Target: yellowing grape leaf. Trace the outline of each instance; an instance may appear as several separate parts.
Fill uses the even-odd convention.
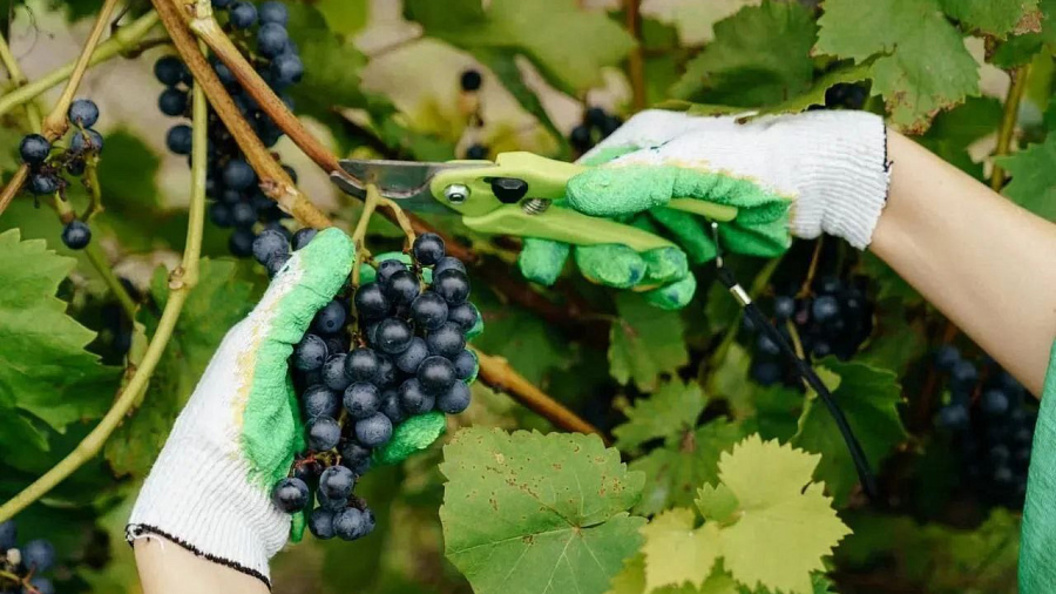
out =
[[[660,374],[670,374],[689,362],[689,355],[682,338],[684,334],[684,323],[677,312],[661,311],[647,303],[643,297],[629,292],[619,292],[615,297],[619,318],[611,327],[609,352],[610,372],[614,379],[625,384],[633,379],[640,390],[650,392],[657,388]]]
[[[1050,134],[1043,143],[1033,144],[1026,149],[1013,155],[999,158],[998,162],[1013,178],[1003,192],[1014,202],[1049,221],[1056,221],[1056,134]]]
[[[660,587],[669,585],[679,586],[687,582],[699,588],[711,573],[720,551],[718,535],[718,524],[709,522],[696,529],[696,516],[690,509],[676,508],[662,513],[640,530],[646,540],[642,548],[645,558],[645,592],[651,592]]]
[[[979,65],[965,47],[961,34],[943,16],[938,0],[826,0],[823,5],[824,13],[818,22],[821,27],[815,51],[863,62],[877,54],[882,54],[872,65],[873,93],[883,95],[894,123],[910,132],[923,132],[936,112],[961,102],[967,95],[976,95],[979,91]]]
[[[715,38],[686,67],[686,73],[672,89],[672,96],[679,98],[690,98],[702,93],[709,103],[744,106],[756,106],[774,103],[799,94],[809,86],[813,75],[813,62],[809,53],[815,41],[817,28],[809,11],[798,2],[775,2],[767,0],[760,6],[746,6],[734,15],[715,24]]]
[[[1042,16],[1038,10],[1038,0],[942,0],[944,10],[951,17],[961,22],[964,27],[1002,38],[1011,33],[1040,32]]]
[[[460,431],[444,449],[444,461],[439,468],[447,479],[440,515],[448,559],[463,572],[478,594],[530,594],[577,592],[585,594],[605,592],[614,576],[621,570],[624,559],[634,554],[642,540],[638,530],[646,521],[626,513],[639,499],[644,479],[642,473],[628,472],[616,449],[606,448],[596,435],[515,432],[511,434],[497,429],[470,428]]]
[[[840,362],[831,356],[819,362],[819,366],[840,377],[840,385],[833,393],[834,399],[840,406],[874,470],[878,468],[880,463],[907,435],[897,411],[901,399],[901,388],[894,372],[858,362]],[[792,441],[795,446],[823,455],[818,466],[817,478],[827,484],[838,505],[845,503],[858,478],[854,465],[844,441],[827,409],[819,399],[811,397],[804,408],[799,421],[799,431]]]
[[[706,404],[706,399],[699,385],[695,383],[687,384],[675,379],[660,387],[652,396],[636,400],[633,406],[625,411],[628,421],[614,429],[613,434],[616,438],[615,447],[625,451],[633,449],[650,440],[660,438],[666,439],[683,433],[696,426],[697,419]]]
[[[407,0],[404,4],[405,15],[421,24],[428,34],[470,51],[480,48],[513,50],[528,56],[550,82],[570,94],[601,82],[601,67],[618,65],[634,45],[634,39],[603,12],[582,10],[574,0],[492,0],[485,10],[479,0],[449,0],[441,3],[434,0]],[[568,51],[568,40],[577,40],[575,51]]]
[[[734,519],[718,530],[724,566],[738,582],[750,588],[764,587],[790,594],[811,594],[814,590],[810,572],[825,570],[821,558],[830,554],[833,548],[850,530],[840,521],[824,493],[824,484],[812,482],[811,477],[820,457],[771,441],[765,442],[756,434],[735,445],[731,453],[724,453],[719,462],[719,479],[740,502]],[[728,496],[718,491],[708,492],[701,490],[698,505],[707,508],[720,508],[727,505]]]
[[[739,587],[730,575],[724,571],[720,560],[715,566],[711,574],[699,588],[688,583],[677,586],[666,586],[650,590],[648,594],[752,594]],[[611,587],[607,594],[646,594],[645,559],[644,554],[638,554],[627,561],[619,574],[613,578]],[[817,592],[814,594],[826,594],[826,592]]]

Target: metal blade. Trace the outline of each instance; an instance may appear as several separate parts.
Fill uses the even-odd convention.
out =
[[[480,167],[482,162],[422,162],[387,160],[341,160],[340,165],[347,175],[336,172],[330,174],[332,181],[346,193],[361,198],[366,197],[366,185],[371,183],[377,186],[382,196],[399,202],[401,208],[418,212],[448,213],[453,212],[435,199],[430,190],[430,180],[440,170],[462,167]]]

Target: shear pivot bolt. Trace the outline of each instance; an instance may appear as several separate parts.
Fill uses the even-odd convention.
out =
[[[451,184],[444,188],[444,196],[449,202],[458,204],[466,201],[469,195],[469,189],[466,185],[460,184]]]

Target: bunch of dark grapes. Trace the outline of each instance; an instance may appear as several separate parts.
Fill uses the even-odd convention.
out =
[[[442,238],[426,233],[414,241],[410,266],[397,258],[379,261],[373,280],[339,296],[319,311],[291,358],[295,384],[303,410],[308,450],[298,455],[290,475],[274,486],[273,502],[286,512],[309,511],[308,527],[317,538],[356,540],[374,529],[374,515],[364,501],[353,493],[356,483],[370,469],[375,451],[387,444],[398,426],[415,416],[432,413],[458,414],[470,405],[469,383],[476,377],[477,359],[466,347],[466,338],[480,331],[480,313],[469,301],[470,285],[463,262],[446,255]],[[278,270],[289,257],[289,247],[283,235],[266,229],[253,244],[254,256],[271,270]],[[293,235],[293,251],[310,242],[315,231],[303,230]]]
[[[277,228],[279,220],[287,216],[260,189],[256,175],[235,140],[211,107],[208,118],[209,132],[207,194],[212,200],[208,217],[220,228],[234,228],[229,240],[230,252],[239,257],[250,257],[255,236],[254,227]],[[304,69],[297,48],[286,30],[289,10],[280,2],[272,0],[256,5],[249,1],[212,0],[218,15],[226,15],[224,26],[259,74],[292,110],[294,102],[283,92],[302,79]],[[164,114],[175,117],[187,117],[190,112],[189,92],[193,79],[187,67],[176,56],[164,56],[154,64],[155,75],[166,87],[159,97],[158,106]],[[256,134],[266,146],[273,147],[283,135],[282,131],[242,88],[228,67],[214,58],[213,69]],[[189,156],[192,148],[192,131],[189,125],[182,123],[169,129],[166,138],[167,147],[174,153]],[[296,173],[292,168],[284,167],[296,183]]]
[[[939,411],[936,421],[940,427],[952,433],[956,450],[962,457],[962,475],[967,485],[987,503],[1021,510],[1025,499],[1028,472],[1037,413],[1024,387],[1005,371],[989,360],[979,363],[963,358],[955,347],[946,344],[936,352],[936,367],[947,376],[950,399]]]
[[[54,566],[56,557],[54,547],[49,541],[42,539],[31,540],[19,548],[17,540],[17,526],[14,520],[9,520],[0,524],[0,594],[55,594],[55,588],[51,580],[43,575]]]
[[[65,177],[84,178],[89,160],[96,159],[103,149],[103,137],[92,127],[99,119],[99,109],[93,101],[86,99],[77,99],[71,103],[66,115],[73,133],[65,150],[55,151],[53,145],[43,135],[33,134],[25,136],[20,143],[20,155],[22,160],[31,170],[25,186],[34,196],[57,195],[58,199],[65,200],[64,192],[69,183]],[[91,233],[89,226],[83,221],[72,219],[65,223],[61,236],[62,241],[68,248],[76,250],[83,249],[90,243]]]
[[[460,111],[468,116],[468,131],[475,136],[479,136],[483,123],[480,106],[479,91],[483,83],[483,77],[480,71],[475,69],[468,69],[462,72],[459,80],[461,91],[459,102]],[[468,159],[483,160],[489,157],[490,149],[477,138],[466,149],[464,158]]]
[[[591,107],[585,110],[582,122],[571,130],[569,139],[573,148],[581,154],[587,152],[601,140],[606,138],[622,125],[622,119],[617,115],[607,113],[602,107]]]
[[[848,281],[831,276],[815,283],[809,296],[796,296],[795,291],[780,292],[774,297],[772,307],[774,324],[790,343],[794,343],[787,323],[792,322],[805,356],[822,357],[832,355],[845,360],[853,356],[872,331],[873,306],[867,296],[864,278],[854,278]],[[746,324],[753,335],[755,350],[750,372],[753,379],[763,385],[772,385],[781,382],[791,385],[800,385],[801,381],[777,344],[767,335],[750,326],[746,317]]]

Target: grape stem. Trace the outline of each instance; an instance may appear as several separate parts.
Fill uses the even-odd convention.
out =
[[[355,228],[351,236],[355,251],[354,261],[351,276],[352,287],[359,287],[360,273],[365,251],[365,238],[369,224],[371,218],[382,199],[378,188],[373,184],[367,184],[364,208],[358,220]]]
[[[632,89],[632,106],[635,112],[643,110],[646,106],[645,83],[645,68],[642,42],[641,19],[640,11],[641,7],[641,0],[622,0],[626,29],[636,41],[628,56],[627,63],[627,73]]]
[[[16,90],[25,86],[28,82],[17,61],[11,51],[1,31],[0,32],[0,61],[8,71],[8,75]],[[25,107],[32,131],[38,134],[41,130],[42,122],[42,116],[36,104],[32,103],[27,103]]]
[[[156,330],[139,365],[102,420],[66,457],[25,489],[0,507],[0,522],[6,521],[51,490],[99,452],[109,437],[137,402],[167,346],[185,302],[198,280],[198,271],[205,214],[205,189],[207,162],[207,105],[201,86],[196,85],[193,90],[193,115],[192,190],[186,244],[181,265],[169,274],[169,295]]]
[[[67,110],[88,66],[89,60],[110,20],[111,16],[119,0],[105,0],[60,97],[42,123],[41,134],[51,142],[61,137],[68,130]],[[29,169],[26,164],[22,164],[0,193],[0,214],[2,214],[28,177]]]
[[[803,298],[807,297],[811,295],[811,289],[817,270],[823,244],[823,236],[819,236],[816,241],[812,256],[807,273],[797,296]]]

